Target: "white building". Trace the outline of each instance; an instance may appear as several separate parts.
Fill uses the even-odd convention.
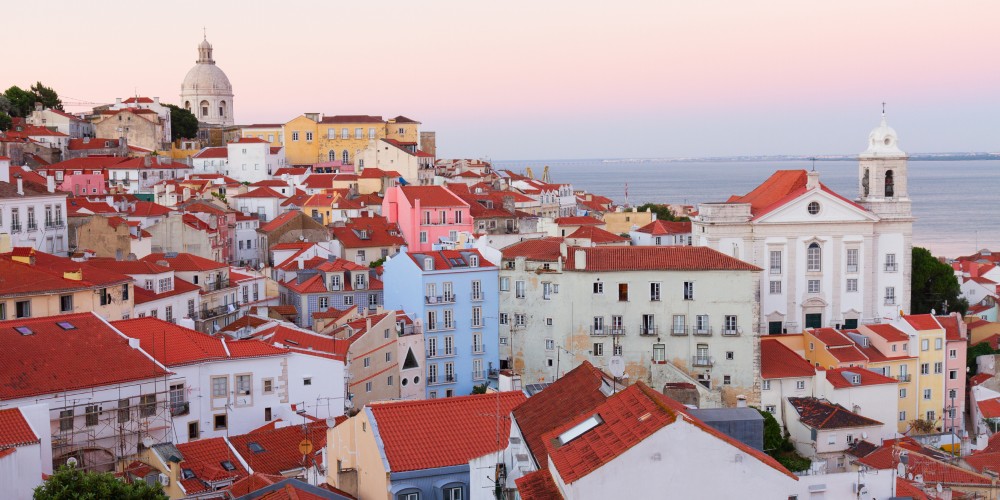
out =
[[[801,354],[796,352],[776,338],[772,337],[763,337],[760,344],[761,358],[761,403],[760,408],[772,414],[784,430],[788,416],[785,412],[787,407],[782,403],[786,397],[803,397],[814,396],[815,369]]]
[[[257,233],[261,220],[256,216],[250,215],[236,214],[236,220],[235,237],[236,241],[233,247],[234,253],[233,261],[241,265],[257,268],[259,261],[259,253]]]
[[[222,126],[234,126],[233,103],[233,91],[230,81],[223,71],[217,66],[213,57],[213,46],[205,39],[198,46],[198,56],[197,64],[189,70],[183,81],[180,96],[182,107],[192,112],[200,123]]]
[[[207,147],[191,157],[191,161],[194,173],[205,174],[224,174],[228,169],[228,147]]]
[[[131,97],[123,101],[121,98],[116,98],[116,102],[108,108],[111,110],[131,109],[146,109],[154,111],[159,118],[162,125],[162,135],[158,138],[160,143],[167,147],[172,141],[171,116],[170,108],[161,104],[158,97]]]
[[[200,287],[175,276],[174,269],[152,262],[140,260],[131,261],[127,260],[121,261],[108,258],[95,258],[87,261],[90,265],[130,276],[135,280],[134,293],[134,305],[131,317],[136,318],[152,317],[159,318],[171,323],[176,323],[183,318],[192,318],[200,308]]]
[[[0,483],[3,487],[3,493],[11,498],[31,498],[34,488],[42,484],[43,474],[52,474],[51,439],[48,405],[36,404],[19,407],[0,409]]]
[[[512,367],[529,383],[550,382],[585,360],[605,369],[613,356],[623,356],[629,382],[643,381],[658,388],[669,382],[696,383],[705,405],[735,405],[737,395],[744,395],[755,404],[759,401],[759,384],[756,285],[759,268],[704,247],[567,247],[556,238],[524,241],[504,249],[500,275],[500,331],[502,368]]]
[[[227,152],[228,163],[225,174],[243,182],[254,183],[268,179],[280,168],[285,166],[284,148],[272,146],[269,142],[255,138],[240,138],[235,141],[227,144]]]
[[[874,440],[883,435],[885,424],[857,414],[839,405],[826,400],[813,397],[789,397],[785,399],[787,420],[786,429],[799,454],[816,462],[824,463],[823,472],[836,473],[850,471],[850,459],[846,453],[859,440]]]
[[[900,437],[895,424],[898,414],[899,384],[897,380],[864,368],[835,368],[817,372],[816,396],[848,409],[861,416],[889,424],[882,427],[882,434],[870,434],[867,439],[875,443],[880,439],[891,439]]]
[[[692,222],[694,244],[709,247],[764,268],[760,276],[761,329],[770,333],[795,332],[803,328],[832,327],[856,328],[859,323],[871,323],[909,309],[910,287],[912,218],[907,188],[907,155],[898,149],[896,132],[887,126],[883,115],[882,124],[870,133],[868,149],[859,156],[859,198],[853,202],[821,185],[817,171],[779,171],[745,196],[735,196],[723,203],[702,203]]]
[[[233,195],[228,198],[228,203],[230,207],[247,216],[253,216],[263,223],[274,219],[283,212],[281,205],[287,198],[269,187],[265,186],[255,188],[245,193]]]
[[[628,234],[633,245],[642,246],[650,246],[691,245],[693,241],[691,231],[691,222],[674,222],[670,221],[654,220],[654,221],[642,227],[632,229]]]
[[[71,138],[93,137],[94,133],[92,124],[78,117],[66,112],[49,108],[43,108],[41,103],[35,103],[35,107],[31,114],[25,119],[27,124],[40,127],[44,127],[55,130]]]
[[[15,247],[29,247],[52,254],[64,257],[68,255],[67,210],[66,203],[67,193],[54,191],[54,178],[48,178],[48,190],[40,189],[38,185],[26,183],[19,172],[19,168],[11,168],[10,159],[0,156],[0,234],[10,234],[10,244]]]

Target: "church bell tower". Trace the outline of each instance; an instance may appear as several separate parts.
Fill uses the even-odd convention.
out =
[[[907,154],[898,148],[898,138],[895,130],[888,126],[883,108],[881,124],[869,133],[867,149],[859,155],[859,194],[857,202],[883,219],[912,219],[911,204],[907,188]]]

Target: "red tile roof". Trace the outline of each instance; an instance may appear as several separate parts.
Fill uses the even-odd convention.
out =
[[[276,217],[259,228],[260,231],[266,232],[270,232],[282,227],[282,226],[300,216],[306,217],[304,213],[294,210],[282,214]]]
[[[550,430],[560,426],[581,414],[591,412],[606,400],[607,396],[601,391],[605,378],[604,374],[586,360],[581,365],[562,376],[556,381],[514,409],[513,414],[522,435],[538,466],[542,469],[549,467],[542,435]]]
[[[285,351],[255,340],[242,340],[230,341],[202,333],[152,317],[113,321],[112,325],[126,335],[139,340],[141,347],[158,361],[166,366],[177,366],[204,362],[230,359],[275,356],[284,355]]]
[[[233,195],[232,198],[279,198],[283,200],[287,197],[266,186],[262,186],[242,194]]]
[[[0,409],[0,450],[8,448],[40,443],[40,440],[31,428],[21,412],[19,408],[9,408],[7,409]]]
[[[331,229],[334,239],[340,241],[342,248],[395,247],[403,246],[405,242],[396,224],[388,222],[385,217],[374,215],[353,218],[344,226],[336,226]]]
[[[564,240],[559,237],[543,237],[545,238],[527,240],[510,245],[502,249],[502,258],[505,260],[512,260],[518,257],[524,257],[528,260],[532,261],[557,262],[561,254],[561,245]]]
[[[0,399],[13,399],[149,379],[165,375],[169,373],[140,351],[130,347],[128,339],[92,312],[0,322],[0,341],[5,346],[0,352]],[[15,327],[27,327],[32,333],[24,336]],[[74,328],[65,330],[56,323],[70,323]]]
[[[174,256],[169,257],[164,253],[152,253],[140,259],[144,261],[157,263],[159,266],[161,262],[167,263],[168,267],[176,271],[206,271],[224,268],[229,268],[227,264],[214,261],[193,254],[185,253],[178,253]]]
[[[918,315],[907,315],[903,317],[905,321],[918,331],[929,330],[944,329],[933,315],[929,314],[920,314]]]
[[[749,203],[751,207],[751,212],[754,218],[758,218],[776,209],[806,192],[808,173],[804,170],[778,170],[763,183],[746,195],[740,196],[735,195],[728,198],[727,203]],[[821,190],[860,210],[868,212],[865,208],[839,195],[820,183]]]
[[[708,247],[671,246],[657,247],[629,246],[608,246],[606,247],[580,248],[570,248],[567,253],[566,269],[592,271],[639,271],[662,270],[708,270],[731,271],[761,271],[758,267],[726,255]],[[575,255],[577,250],[586,253],[586,269],[577,269]]]
[[[518,496],[521,500],[560,500],[564,498],[554,481],[550,472],[546,469],[541,469],[524,475],[515,480]]]
[[[902,498],[910,498],[913,500],[929,500],[930,497],[919,487],[915,484],[903,478],[904,477],[895,477],[896,491],[896,496]]]
[[[864,326],[887,341],[890,342],[904,342],[909,340],[909,336],[891,324],[868,324]]]
[[[820,342],[824,344],[828,347],[841,346],[851,346],[855,345],[851,339],[848,336],[837,330],[832,328],[819,328],[815,329],[809,329],[806,331],[816,338]]]
[[[964,457],[964,460],[977,471],[983,473],[987,469],[994,472],[1000,471],[1000,453],[996,452],[978,452]]]
[[[881,422],[853,413],[842,406],[828,401],[811,397],[788,397],[788,401],[798,413],[800,422],[809,427],[822,430],[876,426],[882,426]]]
[[[141,201],[137,201],[130,207],[129,216],[136,217],[148,217],[165,216],[174,210],[152,202]]]
[[[826,371],[826,377],[828,382],[836,389],[848,388],[860,386],[870,386],[888,384],[898,384],[897,380],[874,372],[866,369],[858,368],[831,368]],[[860,378],[858,384],[852,383],[852,376],[857,375]]]
[[[371,405],[369,408],[374,417],[382,447],[391,472],[413,471],[468,464],[469,460],[507,447],[510,423],[508,416],[512,409],[526,400],[524,393],[520,391],[498,393],[413,401],[390,402]]]
[[[398,188],[407,199],[412,207],[419,198],[422,208],[437,207],[464,207],[469,205],[458,196],[442,186],[402,186]]]
[[[984,418],[1000,418],[1000,398],[996,398],[992,399],[978,401],[977,404],[981,413]]]
[[[560,226],[576,226],[591,225],[604,226],[605,222],[602,220],[587,216],[570,216],[568,217],[560,217],[555,219],[555,223]]]
[[[655,235],[687,234],[692,232],[691,221],[679,222],[656,220],[636,230],[635,231]]]
[[[285,427],[259,430],[251,433],[230,437],[229,440],[233,447],[244,459],[250,468],[258,473],[278,475],[296,468],[322,466],[322,449],[326,447],[327,426],[325,421],[307,423],[304,430],[302,425],[290,425]],[[299,443],[307,439],[313,444],[313,453],[304,456],[299,450]],[[249,443],[257,443],[264,451],[255,452],[249,448]]]
[[[811,377],[815,375],[815,370],[809,362],[779,341],[763,338],[760,343],[761,355],[761,375],[763,379],[773,379],[790,378]]]
[[[69,140],[68,149],[73,151],[84,150],[91,150],[113,148],[119,147],[119,139],[93,138],[75,138]]]
[[[154,301],[187,293],[194,292],[200,292],[201,288],[198,286],[179,278],[174,277],[174,284],[173,289],[162,293],[157,293],[137,286],[133,288],[134,292],[134,304],[139,305]]]
[[[994,375],[987,373],[979,373],[969,378],[968,384],[970,388],[981,384],[986,381],[991,379]]]
[[[952,315],[947,315],[945,316],[937,316],[936,318],[939,324],[940,324],[945,328],[946,340],[951,341],[957,341],[966,340],[968,336],[963,336],[961,331],[960,318]]]
[[[461,250],[440,250],[420,252],[408,252],[407,254],[413,262],[422,269],[425,256],[433,258],[434,264],[434,271],[454,269],[469,269],[469,257],[473,256],[478,256],[479,262],[479,268],[484,268],[495,267],[495,264],[490,262],[476,249],[465,249]]]
[[[246,476],[248,472],[226,443],[223,438],[217,437],[198,440],[177,445],[177,449],[184,456],[179,465],[182,469],[189,469],[194,473],[195,477],[191,479],[180,479],[179,482],[187,495],[212,490],[206,482],[215,482],[240,479]],[[222,465],[222,461],[229,461],[235,469],[231,471],[227,470]]]
[[[275,325],[256,333],[253,337],[260,341],[286,348],[303,349],[341,356],[345,356],[350,342],[328,336],[295,328],[291,328],[281,325]],[[328,310],[337,311],[332,308]]]
[[[55,294],[63,292],[104,288],[133,282],[131,277],[121,273],[65,258],[37,251],[24,247],[15,247],[11,253],[0,254],[0,297],[22,296]],[[30,251],[34,260],[34,264],[15,261],[12,256],[25,251]],[[71,273],[81,273],[82,279],[77,279]]]
[[[941,483],[945,485],[956,484],[977,485],[988,485],[992,483],[988,477],[963,469],[928,455],[917,445],[903,441],[897,441],[887,440],[879,449],[863,458],[858,459],[858,463],[880,470],[890,470],[895,468],[900,461],[899,456],[901,451],[908,451],[907,474],[922,475],[925,484]]]
[[[605,230],[599,227],[593,226],[581,226],[566,238],[587,239],[595,244],[620,243],[629,241],[629,238],[618,235]]]

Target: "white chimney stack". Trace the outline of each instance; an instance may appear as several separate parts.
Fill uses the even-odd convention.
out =
[[[819,187],[819,172],[815,171],[809,171],[807,174],[807,183],[806,187],[810,190]]]
[[[55,192],[55,181],[54,176],[50,176],[52,175],[46,177],[47,185],[47,190],[50,194]]]
[[[10,159],[5,157],[0,157],[0,182],[10,182]]]
[[[24,195],[23,184],[23,180],[19,174],[15,174],[17,186],[17,193],[18,195],[22,196]]]
[[[574,254],[575,264],[575,269],[580,270],[585,270],[587,261],[586,256],[586,252],[582,249],[576,249]]]

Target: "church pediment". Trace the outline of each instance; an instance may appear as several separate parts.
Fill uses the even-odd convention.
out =
[[[824,187],[820,189],[815,189],[808,191],[759,217],[753,222],[758,224],[769,223],[785,224],[792,223],[808,224],[825,223],[875,222],[879,220],[877,216],[860,206],[841,197]]]

